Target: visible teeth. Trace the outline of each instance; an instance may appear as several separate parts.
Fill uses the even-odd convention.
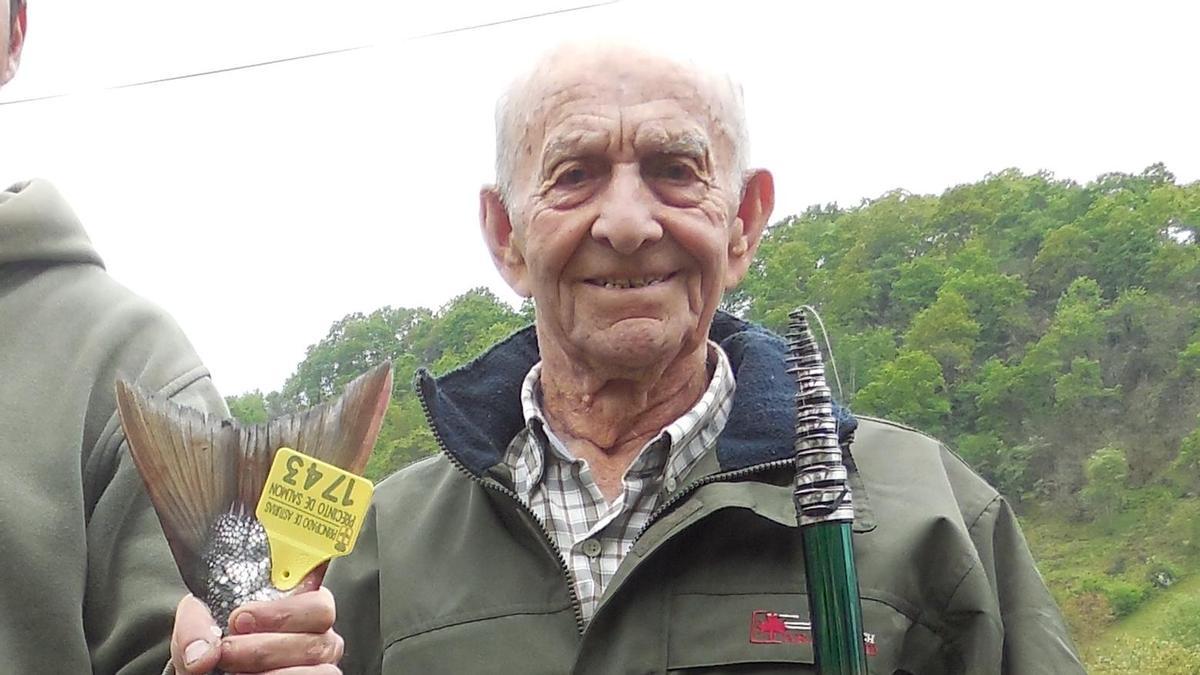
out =
[[[603,287],[610,289],[616,288],[620,289],[639,288],[656,284],[664,281],[667,277],[644,277],[646,278],[629,279],[607,280],[600,282]]]

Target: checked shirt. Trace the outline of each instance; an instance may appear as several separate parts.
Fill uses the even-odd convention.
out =
[[[540,362],[534,365],[523,382],[521,397],[527,427],[510,445],[504,461],[511,470],[515,491],[542,521],[571,572],[585,622],[591,619],[607,585],[657,504],[660,492],[673,493],[696,462],[713,448],[727,421],[736,385],[728,360],[720,347],[710,341],[708,361],[713,374],[708,387],[696,404],[642,448],[624,475],[622,491],[611,504],[605,500],[585,460],[577,459],[549,426],[541,409]]]

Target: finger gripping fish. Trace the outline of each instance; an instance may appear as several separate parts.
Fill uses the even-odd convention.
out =
[[[361,473],[376,441],[392,389],[391,363],[382,363],[349,384],[339,399],[259,425],[242,425],[235,421],[216,418],[148,393],[123,381],[117,383],[118,410],[135,464],[142,477],[184,583],[192,594],[206,603],[218,625],[227,633],[230,614],[245,602],[278,598],[319,585],[324,565],[308,576],[311,581],[287,592],[271,583],[271,559],[267,533],[254,514],[277,450],[284,446],[354,473]]]

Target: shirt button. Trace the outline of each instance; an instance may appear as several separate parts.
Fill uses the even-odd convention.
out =
[[[583,541],[582,550],[585,556],[595,559],[601,552],[602,547],[599,541],[595,539],[590,539]]]
[[[668,492],[674,492],[677,487],[677,480],[673,477],[668,477],[665,482],[665,487]]]

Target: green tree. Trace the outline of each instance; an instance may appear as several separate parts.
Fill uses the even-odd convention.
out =
[[[935,358],[940,365],[945,379],[949,381],[956,380],[959,374],[970,365],[981,326],[972,318],[967,304],[963,297],[954,291],[947,291],[939,294],[937,301],[931,306],[917,314],[903,341],[907,349],[923,352]]]
[[[475,288],[454,298],[439,309],[435,320],[427,324],[429,330],[423,334],[415,346],[419,351],[421,365],[435,364],[449,351],[478,347],[478,337],[485,334],[500,337],[526,324],[524,318],[486,288]]]
[[[971,317],[979,323],[978,348],[985,356],[999,355],[1013,350],[1032,326],[1026,301],[1031,293],[1019,277],[991,272],[980,272],[968,270],[954,275],[942,286],[945,292],[958,294],[965,300]]]
[[[897,351],[896,336],[890,328],[880,327],[841,337],[834,346],[835,362],[846,389],[843,395],[849,403],[853,401],[857,391],[869,385],[873,380],[880,366],[894,358]]]
[[[1041,248],[1032,264],[1032,281],[1048,297],[1058,296],[1075,278],[1090,277],[1096,275],[1095,254],[1095,240],[1093,235],[1077,225],[1069,224],[1049,232],[1043,241]]]
[[[282,387],[282,396],[296,406],[312,406],[337,395],[348,382],[385,360],[392,360],[398,373],[410,372],[418,364],[412,349],[413,337],[420,334],[420,328],[432,318],[432,314],[424,308],[413,309],[384,307],[368,315],[357,313],[351,314],[334,323],[324,339],[308,348],[304,359]]]
[[[256,389],[251,392],[234,396],[224,397],[233,417],[244,424],[258,424],[266,422],[271,418],[268,412],[266,399],[260,390]]]
[[[436,453],[438,449],[432,432],[429,428],[419,401],[415,395],[408,393],[390,403],[382,425],[379,438],[365,472],[368,478],[377,480],[411,463]]]
[[[882,365],[874,380],[859,392],[855,400],[861,411],[891,418],[926,430],[935,434],[940,433],[944,425],[946,416],[950,411],[950,404],[946,394],[946,386],[941,367],[931,355],[921,351],[907,350],[900,353],[894,360]]]
[[[897,279],[891,288],[891,299],[897,306],[902,316],[911,316],[933,304],[944,281],[947,273],[946,260],[934,257],[920,257],[900,265]]]
[[[957,441],[957,449],[960,455],[978,472],[1010,500],[1021,500],[1033,489],[1029,473],[1030,446],[1008,447],[999,437],[992,433],[961,435]]]
[[[1088,458],[1085,467],[1087,482],[1081,493],[1082,498],[1094,517],[1107,521],[1123,506],[1126,489],[1126,483],[1129,471],[1125,450],[1120,447],[1110,445],[1098,450]]]
[[[1177,367],[1179,372],[1183,377],[1190,378],[1196,378],[1200,373],[1200,339],[1189,343],[1179,355],[1177,359]]]
[[[1101,377],[1100,362],[1082,357],[1077,357],[1072,360],[1069,371],[1060,375],[1055,382],[1053,389],[1057,415],[1087,415],[1095,420],[1095,413],[1100,412],[1102,407],[1117,397],[1118,389],[1104,387]]]

